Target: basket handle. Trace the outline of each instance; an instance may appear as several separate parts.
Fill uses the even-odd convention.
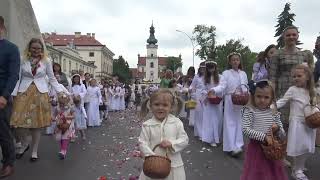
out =
[[[320,112],[320,108],[316,105],[306,104],[303,109],[305,111],[305,108],[310,106],[311,107],[316,107]],[[305,112],[304,113],[305,116]]]
[[[272,127],[271,125],[269,133],[267,133],[267,136],[270,136],[273,144],[274,144],[274,136],[272,131]],[[268,144],[267,143],[267,145],[268,145]]]
[[[244,86],[245,87],[247,91],[245,92],[249,93],[249,88],[247,84],[241,84],[238,86],[237,87],[234,92],[237,92],[237,89],[240,89],[241,93],[243,91],[241,87]]]
[[[154,152],[156,148],[160,147],[160,144],[159,144],[155,145],[155,147],[151,150]],[[165,148],[166,150],[166,156],[168,159],[168,156],[169,148]]]
[[[315,105],[308,104],[304,106],[304,111],[305,109],[305,108],[309,106],[314,107],[316,107],[319,111],[320,109],[317,105]]]

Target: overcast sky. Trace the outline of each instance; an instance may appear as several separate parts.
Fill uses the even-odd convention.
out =
[[[149,36],[149,28],[153,19],[155,30],[155,35],[158,40],[158,56],[177,56],[181,53],[183,60],[183,68],[184,73],[188,67],[192,65],[192,48],[190,40],[184,34],[176,32],[176,29],[183,31],[191,36],[194,26],[198,24],[214,25],[217,29],[217,44],[223,44],[227,40],[233,38],[237,39],[243,37],[245,45],[249,45],[252,51],[262,51],[270,44],[275,42],[276,38],[274,38],[277,17],[282,11],[286,2],[285,0],[53,0],[31,0],[40,28],[42,32],[56,32],[59,34],[72,34],[79,30],[82,34],[91,33],[96,33],[96,39],[106,46],[115,53],[115,59],[121,54],[129,63],[130,67],[136,67],[137,61],[137,55],[139,52],[142,56],[146,54],[146,41]],[[304,44],[299,47],[312,50],[316,39],[320,31],[320,23],[319,19],[320,15],[320,0],[291,0],[291,11],[296,14],[294,25],[298,26],[301,33],[299,38]],[[200,59],[195,56],[195,66],[198,67]]]

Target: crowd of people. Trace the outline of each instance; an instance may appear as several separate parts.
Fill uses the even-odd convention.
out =
[[[315,109],[310,109],[319,103],[319,88],[318,81],[320,64],[318,59],[315,67],[312,52],[307,50],[301,51],[296,45],[299,35],[298,28],[289,25],[282,34],[285,44],[284,48],[279,49],[274,45],[270,45],[257,56],[257,61],[253,66],[253,73],[250,78],[242,69],[242,63],[241,54],[234,52],[227,57],[228,69],[219,74],[218,65],[215,61],[209,59],[201,63],[195,76],[194,67],[190,67],[186,76],[174,77],[170,69],[160,83],[160,88],[169,88],[169,92],[161,91],[147,98],[150,102],[150,108],[154,116],[153,118],[145,122],[140,137],[141,149],[146,156],[154,154],[151,150],[157,142],[163,148],[173,148],[172,153],[168,156],[174,159],[172,170],[168,179],[185,179],[185,174],[176,167],[183,167],[175,153],[181,151],[187,140],[183,131],[179,127],[168,130],[164,123],[171,121],[171,115],[158,118],[159,122],[154,122],[158,112],[152,109],[158,107],[163,103],[163,114],[166,106],[173,107],[167,114],[174,113],[183,120],[189,120],[189,125],[193,126],[194,134],[199,140],[213,147],[221,145],[223,150],[233,158],[237,158],[246,149],[244,168],[240,180],[272,179],[287,180],[288,176],[284,166],[291,168],[291,176],[298,180],[307,180],[306,171],[306,161],[315,151],[316,145],[320,145],[320,136],[316,137],[316,128],[308,126],[305,122],[305,118]],[[265,154],[262,146],[272,146],[274,142],[274,135],[280,142],[287,143],[286,148],[281,148],[286,154],[283,160],[272,160]],[[183,108],[181,112],[176,108],[177,104],[168,102],[179,102],[172,100],[166,100],[169,105],[163,100],[169,95],[176,96],[185,103],[191,100],[196,101],[196,106],[191,108]],[[249,102],[241,105],[235,98],[237,94],[243,95],[250,94]],[[171,134],[172,138],[159,133],[160,139],[153,136],[155,132],[162,131],[163,126],[165,133]],[[159,130],[149,130],[149,125],[153,128],[154,124],[159,124]],[[244,148],[245,137],[249,139],[248,146]],[[319,47],[320,40],[318,39],[316,47]],[[164,155],[164,151],[155,152]],[[170,132],[176,130],[176,135]],[[146,149],[147,142],[151,143]],[[177,148],[176,141],[180,143]],[[170,140],[175,136],[176,140]]]
[[[180,153],[188,144],[188,137],[181,120],[188,121],[188,125],[194,128],[194,136],[201,141],[213,147],[222,146],[223,151],[236,159],[244,150],[244,138],[248,138],[249,142],[247,147],[241,180],[272,179],[287,180],[288,176],[284,165],[291,167],[291,176],[298,180],[307,180],[305,164],[310,155],[315,152],[316,140],[316,128],[311,128],[304,122],[306,106],[316,106],[319,102],[318,79],[320,73],[317,69],[320,65],[318,60],[315,68],[313,54],[309,51],[302,51],[296,47],[299,34],[297,27],[290,26],[285,29],[282,35],[285,43],[284,48],[279,49],[274,45],[269,46],[257,56],[257,61],[253,66],[253,73],[251,78],[243,71],[241,54],[234,52],[227,56],[228,68],[220,74],[217,63],[212,58],[200,63],[197,74],[194,67],[190,67],[186,75],[174,74],[171,70],[167,70],[159,85],[141,85],[137,83],[128,86],[120,82],[115,77],[111,80],[98,80],[80,70],[69,78],[61,70],[61,66],[57,63],[52,63],[46,55],[43,42],[39,39],[33,38],[28,44],[21,60],[18,49],[14,44],[4,39],[5,28],[4,19],[0,16],[0,141],[3,157],[0,177],[6,177],[12,174],[15,159],[21,159],[26,152],[31,148],[30,162],[39,161],[38,150],[42,129],[46,128],[46,134],[54,136],[60,146],[58,157],[62,160],[66,158],[69,143],[76,141],[79,133],[82,140],[86,140],[86,128],[100,126],[103,120],[108,119],[108,111],[122,111],[128,108],[139,110],[142,119],[151,113],[152,118],[143,122],[142,129],[139,139],[140,149],[143,156],[157,155],[167,155],[171,162],[171,170],[166,179],[171,180],[182,180],[186,179],[183,163]],[[273,136],[287,142],[286,150],[287,156],[284,160],[271,160],[265,156],[262,146],[271,146],[273,142]],[[248,95],[250,102],[245,102],[234,99],[235,95]],[[152,179],[142,171],[139,179]],[[190,102],[194,102],[195,106],[186,106]]]

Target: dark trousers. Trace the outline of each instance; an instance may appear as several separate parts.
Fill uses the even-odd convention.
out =
[[[15,149],[13,140],[13,136],[9,124],[12,107],[12,102],[10,101],[4,109],[0,109],[0,147],[1,145],[3,159],[2,160],[3,166],[7,166],[9,165],[13,166],[15,159]]]

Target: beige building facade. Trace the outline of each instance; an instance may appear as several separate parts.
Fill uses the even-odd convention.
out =
[[[67,73],[70,73],[70,66],[72,71],[81,69],[85,71],[83,72],[88,72],[98,79],[106,79],[111,78],[113,71],[113,56],[115,55],[107,46],[102,44],[97,40],[95,38],[95,33],[88,33],[82,36],[81,32],[76,32],[72,35],[68,34],[47,33],[43,33],[43,38],[45,42],[55,48],[73,55],[75,57],[83,61],[72,61],[71,59],[64,58],[67,60],[62,59],[60,64]],[[93,65],[97,68],[93,68],[92,66]],[[79,63],[84,61],[86,63]]]

